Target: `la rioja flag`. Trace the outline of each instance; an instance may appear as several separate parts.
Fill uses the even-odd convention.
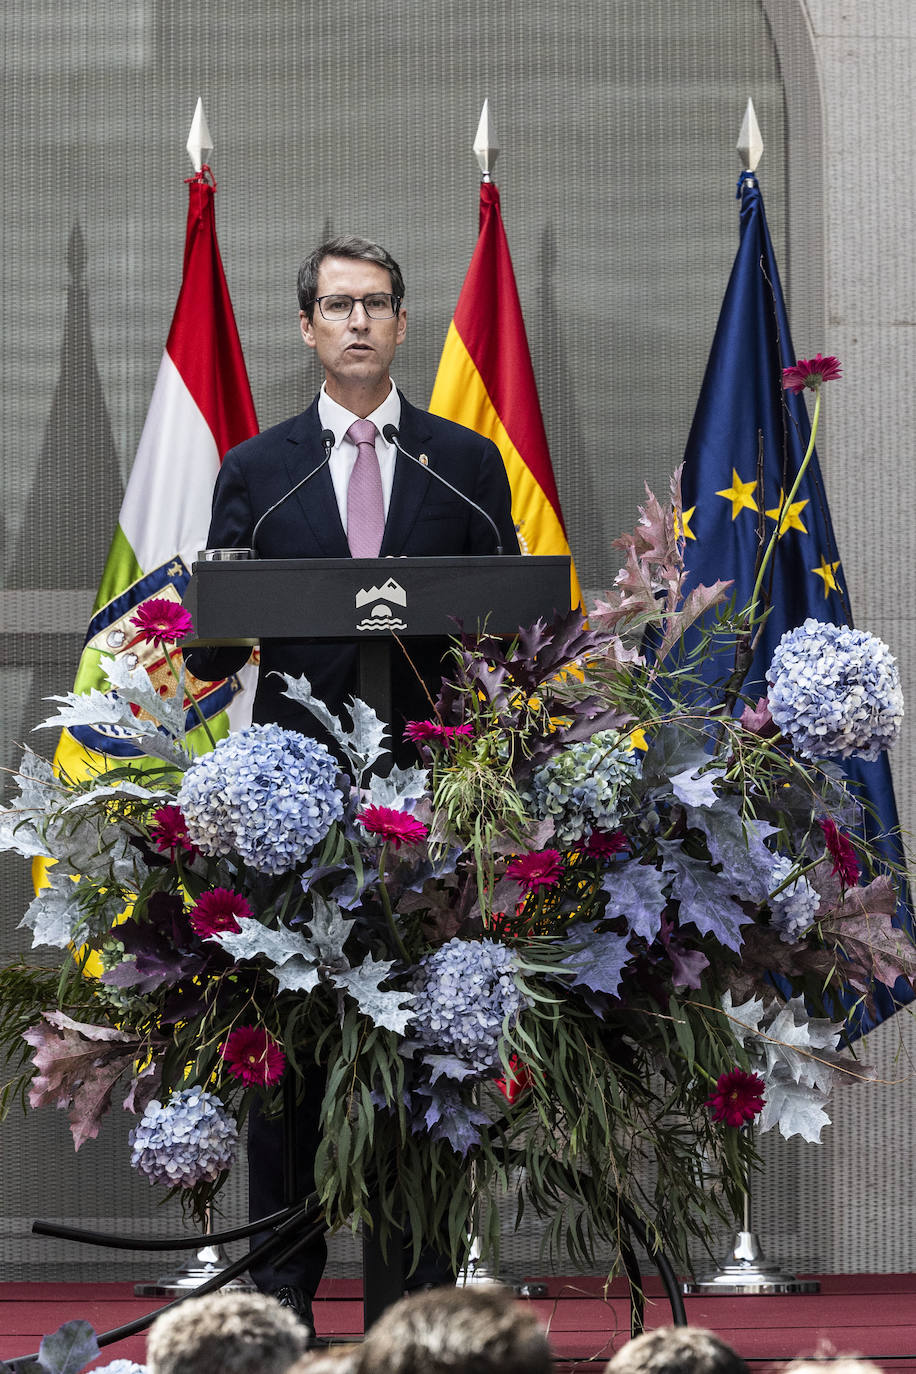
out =
[[[189,204],[181,289],[77,671],[75,691],[108,690],[105,657],[114,653],[144,664],[156,684],[172,691],[173,680],[163,649],[144,644],[132,620],[142,603],[161,597],[181,602],[196,555],[206,544],[213,487],[223,455],[233,446],[257,433],[258,427],[241,345],[218,246],[214,213],[215,184],[208,166],[189,179]],[[92,753],[128,758],[137,756],[136,745],[113,729],[77,726],[63,732],[54,762],[70,776],[78,776]],[[230,718],[240,706],[241,679],[214,683],[188,681],[215,737],[228,733]],[[199,749],[208,747],[201,728],[191,735]],[[188,728],[192,731],[196,717],[188,700]]]

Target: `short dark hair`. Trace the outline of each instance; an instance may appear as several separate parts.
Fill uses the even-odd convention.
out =
[[[515,1298],[511,1289],[489,1285],[469,1288],[438,1288],[402,1298],[384,1313],[367,1334],[356,1363],[356,1374],[552,1374],[553,1362],[546,1332],[531,1307]]]
[[[300,265],[297,280],[297,291],[299,307],[311,320],[318,287],[318,275],[321,262],[328,257],[347,258],[375,263],[388,271],[390,276],[392,293],[402,302],[405,294],[405,283],[400,267],[391,254],[384,247],[355,235],[343,235],[328,240],[313,251]]]
[[[640,1335],[623,1346],[606,1366],[605,1374],[749,1374],[748,1366],[743,1358],[711,1331],[702,1328],[664,1327]]]

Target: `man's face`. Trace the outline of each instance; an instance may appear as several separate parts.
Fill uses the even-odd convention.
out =
[[[389,389],[389,369],[397,347],[406,334],[406,313],[402,308],[397,316],[380,320],[368,318],[363,303],[356,303],[348,319],[337,321],[324,319],[316,302],[310,319],[300,310],[300,326],[304,342],[315,351],[324,369],[329,394],[344,405],[359,395],[370,399],[377,395],[379,405]],[[375,263],[355,259],[328,257],[319,264],[317,296],[344,294],[356,299],[379,293],[391,293],[391,278],[387,269]]]

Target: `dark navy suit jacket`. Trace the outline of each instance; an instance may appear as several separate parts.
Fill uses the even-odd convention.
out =
[[[237,446],[225,456],[215,487],[208,548],[250,546],[256,520],[325,458],[316,398],[306,411]],[[489,555],[496,552],[493,530],[484,519],[419,465],[398,454],[380,557]],[[490,514],[500,532],[504,553],[518,553],[518,542],[512,521],[509,483],[499,451],[491,441],[470,430],[413,407],[401,396],[400,443],[414,455],[425,454],[431,467]],[[272,671],[307,676],[314,692],[336,713],[357,688],[356,648],[331,641],[273,640],[262,641],[260,671],[253,712],[255,722],[273,722],[325,739],[313,716],[282,693],[285,685]],[[348,557],[349,551],[328,467],[264,521],[258,535],[258,554],[265,558]],[[396,652],[392,673],[393,741],[397,744],[404,719],[429,717],[430,707],[416,676]],[[204,680],[216,680],[240,669],[248,651],[215,647],[185,652],[191,671]],[[410,652],[435,696],[440,652],[416,646]]]

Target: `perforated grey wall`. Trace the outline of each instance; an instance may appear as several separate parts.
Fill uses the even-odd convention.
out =
[[[4,59],[0,275],[0,509],[4,532],[0,576],[0,763],[11,766],[47,695],[69,687],[127,471],[139,436],[179,286],[186,203],[184,143],[196,99],[202,95],[216,142],[217,216],[221,246],[262,426],[302,407],[316,385],[297,332],[294,281],[299,259],[327,230],[364,232],[391,247],[408,275],[409,338],[398,360],[398,382],[424,404],[474,241],[477,219],[476,167],[468,148],[486,95],[502,148],[497,174],[560,492],[582,581],[593,590],[609,584],[616,566],[610,540],[632,524],[644,479],[659,488],[680,458],[737,239],[734,145],[745,101],[752,94],[767,144],[761,175],[771,229],[790,293],[799,247],[787,238],[787,123],[782,71],[767,18],[790,4],[753,0],[394,0],[383,8],[363,0],[260,0],[53,3],[49,0],[7,0],[0,13]],[[178,1215],[128,1169],[125,1141],[128,1122],[118,1108],[102,1137],[74,1157],[62,1117],[46,1112],[0,1126],[0,1278],[148,1276],[159,1265],[26,1237],[33,1215],[167,1234]],[[25,947],[14,927],[29,897],[26,865],[3,858],[0,867],[0,957]],[[819,1213],[789,1253],[836,1268]],[[507,1260],[518,1270],[533,1262],[538,1236],[533,1228]],[[763,1207],[791,1207],[795,1186],[777,1182]],[[226,1199],[231,1221],[243,1213],[243,1170]],[[339,1268],[355,1264],[352,1244],[335,1249]],[[882,1252],[873,1267],[896,1266],[899,1254]]]

